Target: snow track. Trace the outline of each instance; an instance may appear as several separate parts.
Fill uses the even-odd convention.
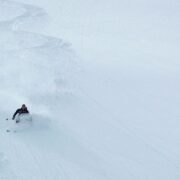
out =
[[[47,16],[46,12],[42,9],[38,7],[12,1],[6,1],[0,0],[0,16],[2,19],[0,23],[0,34],[1,40],[0,44],[1,50],[1,59],[0,63],[2,72],[0,77],[6,79],[2,85],[0,92],[0,94],[5,97],[0,99],[12,107],[12,100],[16,105],[21,101],[25,101],[32,105],[35,104],[39,107],[39,111],[40,115],[34,116],[34,120],[39,123],[31,134],[31,131],[14,133],[5,133],[8,122],[2,122],[1,127],[1,133],[0,138],[3,143],[0,146],[0,151],[4,152],[8,160],[8,173],[3,169],[1,179],[30,180],[41,179],[46,180],[55,179],[70,179],[64,170],[59,153],[59,149],[61,144],[57,139],[59,134],[53,135],[52,130],[46,128],[43,130],[43,126],[48,126],[46,119],[40,116],[48,114],[48,108],[52,107],[52,103],[49,103],[54,97],[53,93],[57,91],[65,92],[70,89],[60,85],[68,82],[68,78],[70,77],[73,70],[75,55],[71,49],[69,44],[65,43],[60,39],[26,31],[27,28],[37,24],[40,25]],[[3,120],[8,112],[5,106],[1,105],[1,110],[5,112],[1,119]],[[41,101],[46,101],[47,96],[49,100],[48,104],[43,107]],[[0,159],[1,167],[6,167],[2,158]],[[7,20],[4,16],[8,13]],[[68,71],[68,67],[72,71]],[[40,130],[40,134],[36,132]],[[34,86],[37,89],[34,91]],[[59,85],[61,88],[59,91]]]

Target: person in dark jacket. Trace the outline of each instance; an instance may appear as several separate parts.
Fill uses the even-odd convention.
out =
[[[25,113],[29,113],[29,112],[25,104],[23,104],[21,108],[17,109],[12,118],[14,120],[17,114],[20,115]],[[18,120],[15,122],[17,123],[20,121]]]

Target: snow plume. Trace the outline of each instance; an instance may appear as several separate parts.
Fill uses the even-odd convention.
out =
[[[43,9],[29,5],[7,1],[0,1],[0,17],[2,16],[0,27],[1,32],[0,35],[0,73],[1,87],[0,92],[2,109],[6,111],[8,107],[12,108],[23,103],[27,103],[32,107],[34,102],[37,106],[41,106],[41,103],[37,102],[37,98],[40,101],[48,97],[50,99],[62,93],[72,92],[76,66],[75,59],[77,59],[75,54],[71,48],[71,45],[60,39],[39,34],[33,32],[37,24],[41,27],[46,20],[47,14]],[[6,17],[7,11],[8,15]]]

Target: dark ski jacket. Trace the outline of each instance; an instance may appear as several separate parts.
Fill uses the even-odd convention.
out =
[[[26,108],[24,109],[20,108],[19,110],[18,108],[14,114],[12,119],[15,119],[15,117],[18,113],[19,115],[25,113],[29,113],[28,109]]]

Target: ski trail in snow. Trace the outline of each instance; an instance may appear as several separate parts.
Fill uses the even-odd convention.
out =
[[[28,56],[33,55],[35,60],[37,59],[38,55],[42,55],[42,59],[40,58],[37,60],[41,61],[44,60],[48,62],[50,55],[55,64],[51,63],[49,68],[53,74],[56,68],[59,72],[58,65],[58,61],[60,56],[62,57],[61,61],[61,65],[62,70],[66,71],[69,65],[68,61],[71,61],[71,57],[75,55],[70,48],[69,50],[69,44],[65,43],[60,39],[29,32],[25,30],[21,30],[21,27],[30,20],[34,20],[43,18],[46,16],[46,12],[42,9],[38,7],[16,2],[10,1],[0,1],[1,5],[4,5],[8,10],[8,6],[17,10],[19,7],[20,12],[14,17],[9,18],[0,22],[0,29],[6,36],[6,34],[11,37],[7,39],[3,48],[3,52],[7,52],[5,55],[6,64],[7,62],[8,58],[11,53],[13,58],[23,59],[27,59]],[[53,154],[49,157],[48,151],[44,152],[40,147],[36,148],[32,147],[26,143],[22,139],[22,142],[17,138],[18,134],[9,133],[8,135],[6,134],[2,135],[2,139],[6,137],[7,140],[6,145],[4,143],[4,150],[9,158],[11,165],[12,172],[16,175],[10,175],[7,179],[27,180],[28,179],[53,179],[55,180],[61,178],[67,179],[71,179],[65,171],[65,170],[58,160],[60,155],[56,154],[54,157],[53,148],[52,146],[51,150]],[[52,136],[50,131],[48,133],[46,141],[48,141],[48,135]],[[25,62],[28,64],[26,68],[30,68],[30,63]],[[44,66],[41,62],[41,67],[38,68],[38,70]],[[18,73],[18,68],[16,71],[16,76]],[[19,41],[19,45],[15,43]],[[5,178],[5,176],[1,176],[1,178]],[[51,166],[47,164],[50,162]],[[65,75],[67,73],[60,73],[63,74]]]
[[[33,43],[35,44],[31,44],[27,47],[24,47],[23,44],[21,44],[19,45],[21,46],[23,51],[28,50],[36,50],[46,48],[46,49],[57,48],[59,47],[61,50],[66,51],[66,50],[70,53],[72,52],[70,48],[70,44],[63,42],[63,40],[58,38],[47,36],[42,35],[37,33],[29,32],[25,30],[22,30],[23,24],[24,23],[28,22],[28,20],[33,19],[35,22],[37,18],[44,19],[47,15],[47,13],[41,8],[34,6],[26,4],[9,1],[2,1],[2,2],[7,4],[9,3],[18,7],[21,8],[22,13],[19,15],[15,17],[10,20],[4,21],[0,21],[0,27],[4,28],[8,31],[9,30],[13,32],[19,38],[21,38],[21,43],[23,43],[23,39],[25,42],[25,43],[29,43],[28,41],[26,42],[25,37],[26,39],[29,35],[29,38],[37,40],[38,41]],[[19,50],[21,49],[15,49],[15,51]]]
[[[14,74],[19,81],[15,84],[12,85],[12,76],[5,74],[10,81],[5,84],[5,91],[1,90],[0,93],[4,97],[4,101],[8,101],[12,102],[12,98],[8,96],[11,94],[18,93],[19,89],[14,88],[19,85],[25,91],[20,92],[19,98],[20,96],[19,102],[25,101],[33,105],[43,114],[49,116],[49,109],[53,108],[56,96],[52,95],[52,92],[59,92],[59,85],[61,90],[72,73],[74,65],[72,59],[76,58],[74,53],[70,48],[69,44],[60,39],[30,32],[23,29],[24,25],[27,26],[28,22],[35,21],[46,16],[46,12],[42,9],[38,7],[10,1],[0,1],[5,4],[8,10],[8,6],[15,7],[16,11],[17,11],[18,7],[20,12],[16,12],[16,16],[0,22],[0,30],[8,37],[4,41],[5,46],[2,46],[3,56],[4,61],[1,62],[2,67],[6,68],[8,64],[13,67],[10,71],[14,72]],[[8,177],[9,179],[26,180],[38,179],[47,180],[53,179],[54,180],[65,179],[69,180],[82,179],[106,179],[104,170],[102,168],[97,156],[86,148],[80,143],[73,138],[73,132],[69,131],[66,133],[58,132],[58,130],[55,134],[51,128],[43,132],[38,133],[35,131],[24,133],[16,133],[2,134],[2,139],[6,138],[9,142],[4,142],[2,148],[9,160],[11,171],[16,175]],[[21,62],[22,68],[13,64],[14,62],[10,59],[16,59]],[[30,71],[34,72],[30,75],[36,75],[33,79],[25,75]],[[44,71],[48,72],[48,77],[43,77]],[[26,82],[21,78],[22,74],[25,76]],[[30,89],[36,87],[38,91],[32,90]],[[13,87],[7,90],[6,86],[9,87]],[[45,92],[43,91],[47,89],[50,91]],[[48,61],[51,57],[51,63]],[[41,84],[37,84],[36,82],[41,82]],[[39,107],[38,106],[39,101],[41,103]],[[47,82],[43,82],[45,78]],[[18,101],[14,98],[14,102]],[[38,94],[40,90],[41,95]],[[43,119],[40,115],[39,118]]]
[[[15,18],[10,16],[7,20],[0,21],[0,30],[2,30],[1,37],[2,35],[2,42],[0,42],[1,54],[1,65],[0,70],[2,70],[3,74],[6,78],[6,83],[5,80],[2,84],[2,90],[1,88],[0,93],[5,99],[1,101],[12,101],[14,99],[15,103],[25,101],[31,104],[36,104],[40,101],[44,104],[46,104],[43,108],[47,113],[47,103],[43,101],[46,101],[50,99],[54,99],[54,94],[60,92],[64,92],[71,91],[72,86],[74,77],[74,71],[76,64],[74,60],[76,59],[75,54],[71,48],[70,49],[70,44],[65,42],[61,39],[53,37],[43,35],[27,31],[25,27],[29,25],[33,26],[38,17],[38,25],[41,18],[42,21],[46,17],[47,13],[42,9],[38,7],[30,5],[8,1],[0,1],[2,6],[8,10],[9,5],[12,9],[12,14],[15,14]],[[15,83],[12,76],[16,76],[19,81]],[[16,65],[20,62],[22,67]],[[18,100],[13,98],[19,96]],[[41,91],[41,96],[37,95]],[[52,103],[48,106],[50,107],[54,104]],[[43,105],[40,106],[41,110]],[[17,10],[19,7],[19,12]],[[35,86],[37,90],[34,89]]]
[[[30,18],[42,18],[46,16],[47,15],[45,11],[41,8],[27,4],[23,3],[20,3],[13,1],[6,0],[8,1],[1,0],[0,3],[7,8],[8,6],[11,7],[18,9],[19,8],[20,10],[18,14],[17,12],[17,15],[7,20],[1,21],[0,24],[7,25],[6,28],[9,28],[10,30],[17,31],[19,27],[20,23],[21,23],[25,20],[29,19]]]

